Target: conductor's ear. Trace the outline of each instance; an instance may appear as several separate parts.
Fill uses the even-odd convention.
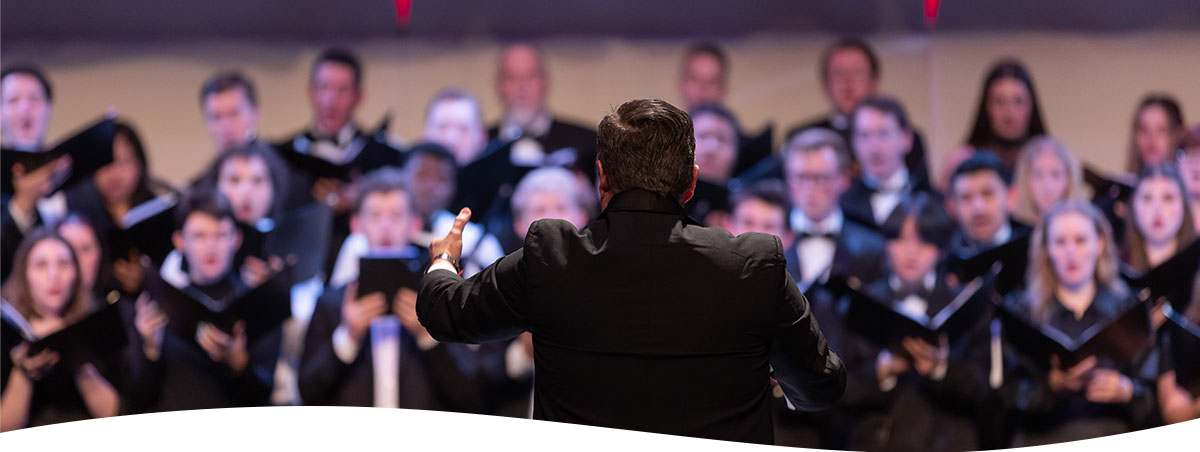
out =
[[[699,165],[693,165],[693,174],[690,181],[689,186],[682,195],[680,200],[682,204],[686,204],[694,195],[698,179],[699,169]]]

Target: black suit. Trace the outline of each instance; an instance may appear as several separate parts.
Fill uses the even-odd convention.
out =
[[[874,212],[870,197],[878,191],[860,179],[854,179],[849,188],[841,196],[839,204],[846,217],[861,224],[877,228],[884,223],[875,221]],[[941,197],[929,185],[927,180],[921,181],[912,177],[910,172],[909,185],[902,191],[902,196],[910,196],[915,193],[922,192],[929,194],[935,203],[940,207]],[[898,209],[894,209],[885,217],[885,221],[897,214]]]
[[[374,406],[374,373],[371,336],[366,334],[354,360],[349,364],[342,362],[334,352],[333,334],[341,320],[341,304],[345,288],[325,290],[319,300],[305,337],[304,349],[299,372],[299,387],[302,398],[307,405]],[[478,375],[476,354],[462,344],[438,344],[428,350],[420,350],[413,336],[400,328],[399,408],[446,410],[473,412],[483,412],[482,382]]]
[[[885,244],[882,236],[868,228],[852,221],[847,217],[840,232],[835,236],[835,253],[832,259],[829,276],[845,278],[854,277],[864,283],[870,283],[885,277],[887,270],[887,258]],[[799,281],[802,275],[801,268],[804,264],[799,259],[798,248],[802,240],[798,238],[786,252],[787,268],[793,279]]]
[[[613,197],[602,215],[582,231],[562,220],[540,220],[531,226],[523,248],[466,280],[442,269],[425,274],[416,308],[423,324],[440,340],[477,342],[510,337],[528,329],[533,333],[536,374],[533,418],[716,439],[772,443],[769,375],[773,375],[800,409],[820,409],[833,403],[843,394],[844,370],[841,361],[827,346],[806,301],[787,273],[779,238],[761,234],[745,234],[735,238],[722,229],[698,227],[677,202],[644,190],[628,190]]]
[[[11,272],[16,252],[24,238],[24,233],[18,225],[14,217],[10,215],[9,206],[12,196],[5,194],[0,199],[0,282],[5,281]],[[33,217],[34,221],[30,228],[35,228],[41,224],[40,216],[34,208]]]

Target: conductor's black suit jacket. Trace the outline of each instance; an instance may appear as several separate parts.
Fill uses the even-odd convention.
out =
[[[425,274],[416,306],[420,320],[435,338],[445,341],[478,342],[509,337],[529,329],[533,334],[535,362],[534,418],[539,419],[707,438],[764,443],[773,442],[770,375],[774,377],[797,408],[816,410],[838,401],[846,385],[843,362],[828,348],[805,299],[787,272],[780,239],[769,235],[751,233],[735,237],[722,229],[701,227],[687,217],[679,203],[647,191],[629,190],[614,196],[604,213],[580,232],[566,221],[542,220],[531,225],[523,247],[465,281],[446,269]]]

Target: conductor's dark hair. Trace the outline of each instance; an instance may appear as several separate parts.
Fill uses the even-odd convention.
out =
[[[206,80],[202,86],[199,100],[202,107],[205,101],[209,96],[229,91],[234,89],[241,88],[248,102],[257,109],[258,105],[256,91],[255,87],[252,81],[240,71],[232,70],[216,72]]]
[[[12,74],[22,74],[34,77],[39,83],[42,86],[47,102],[53,102],[53,94],[52,87],[46,74],[40,67],[30,64],[16,64],[9,66],[5,66],[0,72],[0,81]]]
[[[824,49],[821,55],[819,68],[821,81],[827,81],[830,62],[833,54],[843,50],[856,50],[864,54],[868,60],[872,79],[879,79],[881,75],[881,69],[877,55],[869,44],[863,40],[855,37],[843,37]]]
[[[709,42],[699,42],[691,44],[687,49],[684,55],[683,63],[686,69],[687,64],[694,56],[701,55],[705,55],[713,57],[718,63],[720,67],[723,80],[727,79],[729,74],[729,59],[727,54],[724,49],[714,42]]]
[[[355,213],[360,212],[364,202],[369,195],[381,193],[399,192],[404,193],[406,197],[409,197],[408,210],[411,213],[414,207],[409,194],[408,182],[401,171],[392,167],[384,167],[372,171],[363,177],[359,190],[358,196],[355,201]]]
[[[980,150],[964,161],[955,168],[950,179],[950,186],[952,187],[957,179],[964,175],[987,171],[995,173],[1002,181],[1007,188],[1012,185],[1012,172],[997,155],[990,151]]]
[[[175,222],[176,231],[183,229],[189,217],[195,213],[200,213],[221,221],[228,219],[232,221],[236,221],[231,205],[228,200],[213,187],[207,184],[199,184],[185,192],[176,209]]]
[[[995,62],[986,75],[981,91],[976,115],[967,143],[976,148],[986,147],[1007,141],[999,137],[992,128],[987,109],[987,101],[988,93],[992,85],[1002,79],[1014,79],[1021,83],[1029,91],[1031,102],[1031,113],[1026,134],[1017,146],[1023,145],[1026,139],[1040,135],[1048,135],[1042,119],[1038,97],[1029,71],[1024,64],[1015,59],[1006,58]]]
[[[785,228],[789,231],[791,226],[789,213],[791,209],[785,184],[781,180],[768,178],[757,182],[741,190],[734,192],[730,195],[730,205],[734,211],[739,205],[750,200],[758,200],[782,210]]]
[[[636,99],[624,103],[599,123],[597,142],[597,158],[602,166],[609,189],[613,194],[632,189],[643,189],[674,199],[679,199],[689,187],[693,176],[695,143],[692,121],[687,113],[665,101],[657,99]]]
[[[311,67],[310,78],[314,77],[319,67],[325,63],[334,63],[344,65],[350,67],[354,74],[355,87],[360,89],[362,80],[362,66],[357,55],[347,49],[341,48],[327,48],[318,56]]]
[[[890,96],[877,94],[875,95],[870,95],[859,102],[851,116],[850,123],[853,135],[854,119],[862,109],[867,108],[882,112],[894,118],[898,125],[903,130],[910,130],[909,122],[906,111],[901,103],[896,99]]]
[[[718,104],[706,104],[695,107],[688,113],[693,121],[698,117],[706,114],[718,116],[730,124],[735,132],[735,136],[741,136],[742,134],[739,123],[735,115],[728,109]]]
[[[881,233],[886,240],[894,240],[900,237],[905,221],[911,218],[915,221],[917,233],[922,242],[933,244],[943,251],[949,248],[951,238],[955,231],[955,225],[940,205],[927,192],[916,192],[912,195],[903,200],[897,210],[899,214],[890,216],[881,226]]]

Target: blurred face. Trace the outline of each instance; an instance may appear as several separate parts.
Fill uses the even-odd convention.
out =
[[[726,80],[719,61],[716,57],[705,53],[699,53],[688,58],[684,65],[679,82],[679,90],[685,104],[690,108],[707,104],[721,104],[726,94]]]
[[[1162,163],[1169,159],[1174,151],[1174,144],[1177,139],[1176,132],[1173,128],[1166,112],[1160,105],[1152,104],[1141,110],[1138,116],[1135,131],[1135,139],[1137,147],[1138,157],[1144,165],[1152,165]]]
[[[1200,147],[1187,148],[1179,158],[1179,169],[1183,178],[1189,194],[1189,198],[1194,202],[1200,202]]]
[[[526,46],[514,46],[506,50],[500,58],[497,77],[497,86],[501,102],[507,116],[519,124],[528,124],[544,107],[548,85],[548,81],[540,58],[535,50]]]
[[[188,264],[189,277],[193,283],[203,285],[213,284],[226,276],[231,269],[235,253],[240,245],[241,237],[232,218],[218,219],[205,213],[193,212],[186,219],[183,229],[175,233],[173,239],[175,246],[184,256]]]
[[[236,87],[228,90],[208,95],[204,100],[204,120],[211,139],[218,151],[222,151],[242,146],[248,143],[257,136],[260,111],[249,101],[243,88]]]
[[[61,317],[70,302],[73,286],[76,282],[77,270],[71,258],[71,251],[67,244],[49,238],[39,242],[32,247],[28,258],[26,271],[30,292],[36,312]]]
[[[455,184],[449,162],[427,155],[422,155],[408,162],[405,168],[407,178],[412,182],[414,210],[423,218],[431,218],[435,212],[446,209],[450,203],[455,191]]]
[[[536,191],[528,198],[527,205],[514,211],[514,230],[523,238],[534,221],[547,218],[567,220],[578,228],[585,226],[587,222],[586,212],[573,200],[565,193],[552,191]]]
[[[420,227],[420,222],[412,215],[409,196],[401,191],[374,192],[366,196],[356,217],[357,229],[366,236],[370,248],[374,249],[383,248],[398,248],[410,245],[411,239]]]
[[[1039,213],[1048,211],[1054,204],[1066,198],[1069,185],[1068,170],[1065,163],[1060,160],[1053,152],[1043,151],[1034,156],[1031,163],[1029,184],[1032,197],[1036,208]]]
[[[702,114],[694,119],[694,129],[696,145],[695,150],[695,162],[700,168],[699,178],[707,181],[723,184],[731,177],[737,157],[737,149],[738,139],[734,126],[720,116],[713,114]]]
[[[908,284],[920,283],[933,269],[939,257],[939,250],[936,245],[922,240],[918,233],[916,218],[908,217],[903,222],[899,237],[889,241],[887,247],[890,265],[895,275]]]
[[[261,157],[233,157],[226,160],[219,169],[218,180],[218,189],[230,202],[238,221],[251,224],[269,216],[274,198],[274,188],[269,169]]]
[[[90,227],[76,222],[64,224],[57,229],[58,233],[65,238],[74,251],[79,263],[81,275],[81,282],[86,289],[90,291],[95,285],[99,270],[101,257],[100,245],[94,232]]]
[[[735,235],[740,235],[747,232],[757,232],[770,234],[780,237],[786,237],[790,236],[785,225],[785,219],[786,213],[782,207],[771,204],[756,198],[751,198],[742,202],[735,207],[729,222],[730,232]]]
[[[884,180],[890,177],[904,165],[904,156],[911,150],[912,134],[901,127],[893,116],[882,111],[871,108],[861,108],[854,118],[854,128],[853,145],[857,159],[866,175],[875,180]]]
[[[878,80],[872,76],[870,62],[866,54],[857,49],[848,48],[835,51],[831,54],[829,64],[823,82],[824,92],[838,114],[847,115],[851,113],[858,102],[867,96],[876,92],[878,87]]]
[[[1086,215],[1076,212],[1065,212],[1054,217],[1047,226],[1047,251],[1059,283],[1069,290],[1077,290],[1091,284],[1095,281],[1096,262],[1100,256],[1104,246],[1092,221]]]
[[[474,160],[483,150],[487,142],[487,134],[480,120],[480,115],[475,103],[466,99],[454,99],[440,101],[433,105],[426,120],[424,134],[426,139],[446,147],[454,154],[457,162],[460,166],[464,166]]]
[[[952,181],[952,211],[959,226],[972,241],[990,243],[1007,221],[1009,213],[1012,208],[1012,200],[1008,189],[998,175],[991,171],[979,171],[960,175]]]
[[[336,134],[351,121],[354,110],[361,99],[361,88],[356,85],[354,69],[350,66],[334,62],[326,62],[319,65],[313,73],[309,86],[309,98],[314,110],[316,125],[319,133],[328,134]]]
[[[849,187],[849,178],[839,170],[836,152],[831,148],[824,148],[816,151],[796,151],[788,152],[785,164],[786,178],[792,205],[801,210],[808,219],[814,221],[822,221],[833,212],[841,195]]]
[[[4,146],[18,149],[33,150],[38,148],[43,144],[50,117],[53,108],[37,78],[27,74],[12,73],[0,81],[0,101],[3,109],[0,115],[0,136],[2,136]]]
[[[1165,177],[1153,177],[1144,180],[1138,185],[1133,197],[1133,209],[1135,213],[1137,226],[1148,245],[1158,247],[1173,243],[1182,225],[1185,199],[1178,186],[1172,179]]]
[[[1000,137],[1007,140],[1020,140],[1027,137],[1033,109],[1032,95],[1022,82],[1016,79],[1007,77],[998,79],[989,86],[987,96],[986,109],[992,130]]]
[[[93,178],[95,186],[108,204],[130,203],[134,192],[141,177],[141,163],[138,159],[131,143],[124,135],[118,134],[114,140],[113,149],[113,161],[95,172]]]

